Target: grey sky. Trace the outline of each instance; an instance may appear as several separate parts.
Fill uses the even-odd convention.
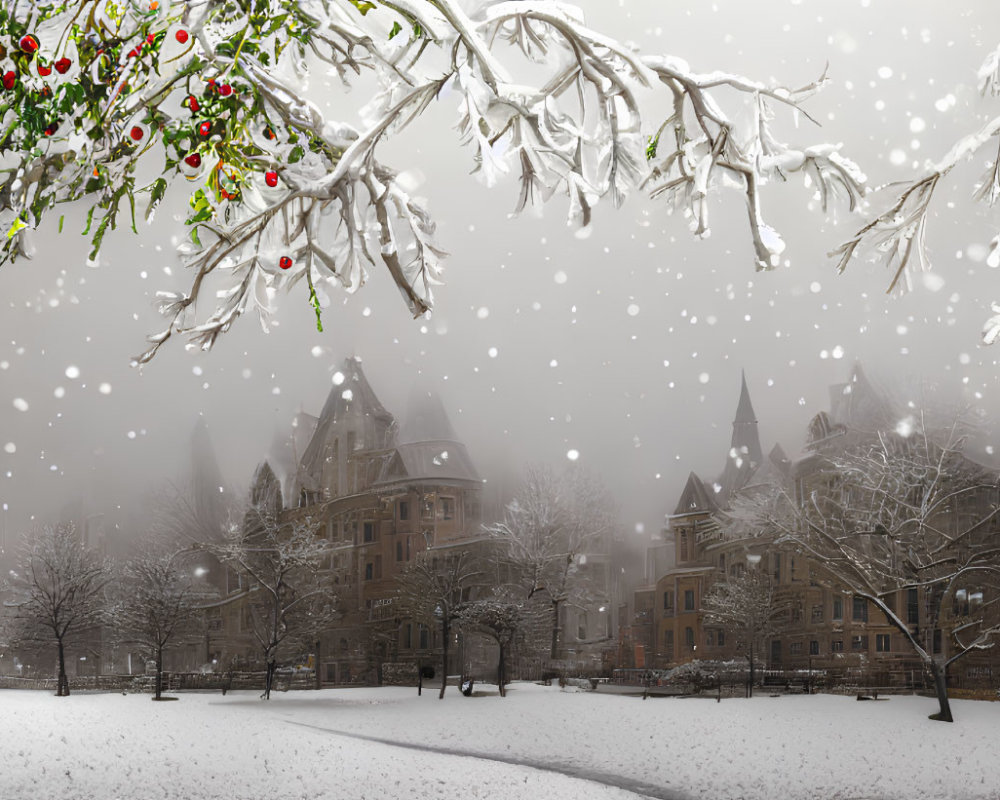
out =
[[[128,366],[160,321],[150,307],[152,295],[180,280],[169,238],[182,232],[165,211],[137,237],[121,226],[96,269],[86,267],[79,214],[67,214],[66,234],[42,237],[37,258],[0,269],[0,501],[7,503],[8,539],[34,515],[45,521],[80,493],[95,510],[118,503],[135,509],[145,493],[184,472],[193,423],[203,414],[228,481],[245,485],[277,432],[285,432],[296,410],[319,411],[341,359],[357,354],[386,408],[401,416],[413,382],[424,381],[439,391],[479,470],[498,494],[510,488],[511,475],[528,461],[562,462],[571,448],[619,497],[624,524],[658,528],[692,468],[710,478],[721,470],[739,390],[740,369],[745,367],[766,450],[777,440],[794,453],[810,415],[827,406],[827,385],[844,380],[855,358],[882,384],[912,387],[919,377],[937,382],[948,396],[997,405],[997,350],[978,347],[979,329],[1000,289],[984,259],[998,219],[968,200],[981,163],[962,168],[942,191],[929,235],[936,271],[902,300],[884,297],[888,274],[860,263],[838,278],[827,255],[860,221],[841,212],[839,224],[806,207],[810,192],[797,181],[767,188],[765,216],[786,237],[788,266],[755,275],[740,195],[715,200],[712,238],[697,242],[663,206],[636,196],[620,211],[601,206],[590,238],[575,238],[558,199],[543,214],[507,218],[517,196],[513,180],[487,191],[470,176],[471,153],[459,148],[452,127],[455,100],[445,97],[414,129],[382,152],[397,168],[416,167],[450,259],[432,320],[412,321],[390,282],[379,273],[356,295],[325,311],[321,335],[302,291],[285,298],[269,336],[247,317],[209,354],[193,354],[171,345],[141,371]],[[912,175],[913,163],[940,157],[955,139],[1000,112],[1000,101],[977,96],[975,71],[1000,39],[1000,7],[993,0],[774,2],[661,3],[644,0],[583,2],[591,26],[637,43],[644,52],[669,52],[685,58],[696,71],[723,69],[794,85],[808,83],[829,63],[831,85],[806,105],[824,126],[782,127],[786,139],[842,142],[876,185]]]

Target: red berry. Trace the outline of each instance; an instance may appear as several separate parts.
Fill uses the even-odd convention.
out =
[[[272,170],[266,172],[264,177],[266,185],[270,187],[275,187],[278,183],[278,175],[276,171]]]
[[[218,91],[221,96],[229,96],[233,93],[233,89],[231,85],[227,84],[223,84],[218,87]]]
[[[14,71],[8,71],[2,75],[2,83],[5,90],[13,89],[16,84],[17,76]]]
[[[52,136],[57,132],[58,128],[58,122],[53,122],[45,128],[44,133],[47,136]]]
[[[202,160],[200,155],[197,153],[192,153],[184,158],[184,162],[191,167],[195,169],[200,168]]]
[[[153,44],[155,42],[155,38],[156,38],[154,34],[148,34],[146,38],[146,42],[149,44]]]
[[[176,30],[175,37],[176,41],[181,44],[186,44],[189,38],[189,35],[187,31],[183,29]]]
[[[189,109],[193,112],[197,112],[200,106],[197,100],[194,96],[189,96],[186,100],[186,104]]]
[[[141,48],[137,46],[130,51],[129,50],[128,57],[130,58],[134,58],[138,57],[141,53]]]
[[[270,127],[266,127],[263,132],[264,137],[268,140],[272,140],[276,139],[276,136]]]
[[[37,69],[40,77],[46,77],[50,75],[52,71],[52,67],[46,66],[38,63]]]
[[[279,261],[279,267],[284,270],[291,268],[293,264],[293,260],[287,256],[282,256]]]
[[[211,131],[211,123],[207,121],[200,123],[198,131],[201,136],[208,136]]]
[[[56,70],[59,74],[65,74],[69,70],[72,65],[72,61],[68,57],[63,57],[55,62],[54,66]]]
[[[30,34],[29,34],[22,37],[19,43],[20,49],[27,54],[34,54],[39,49],[39,43],[36,37]]]
[[[135,125],[129,130],[129,135],[132,140],[137,142],[142,140],[145,137],[146,133],[143,127],[139,125]]]

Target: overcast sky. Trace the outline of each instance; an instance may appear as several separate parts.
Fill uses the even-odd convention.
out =
[[[571,449],[616,492],[626,529],[658,530],[691,470],[713,479],[722,469],[743,368],[746,372],[766,451],[776,442],[797,452],[809,417],[828,406],[828,385],[845,380],[854,360],[861,359],[870,376],[907,399],[921,379],[935,383],[946,396],[997,407],[997,349],[979,347],[979,330],[1000,287],[985,259],[998,219],[968,199],[983,160],[960,170],[941,191],[929,236],[935,270],[902,300],[885,297],[886,272],[860,263],[840,277],[826,254],[861,223],[843,212],[839,221],[807,207],[810,193],[797,180],[765,191],[765,217],[786,236],[785,264],[769,274],[755,274],[740,195],[715,200],[712,238],[697,242],[663,206],[636,196],[621,210],[600,207],[591,236],[582,240],[566,227],[561,202],[549,204],[543,217],[508,218],[518,191],[513,181],[487,191],[470,176],[472,153],[459,147],[453,128],[456,98],[445,96],[416,127],[381,152],[396,169],[412,168],[439,224],[440,243],[451,253],[432,319],[413,321],[387,278],[377,273],[363,290],[324,312],[325,333],[317,333],[305,294],[286,296],[270,335],[247,317],[207,355],[169,346],[141,371],[128,365],[160,322],[150,304],[155,290],[175,287],[182,278],[170,242],[181,230],[165,211],[136,237],[124,226],[112,237],[97,269],[86,266],[79,214],[68,214],[64,234],[42,237],[37,258],[0,268],[0,486],[8,541],[34,517],[51,521],[62,506],[83,495],[91,513],[122,505],[140,519],[143,497],[186,471],[191,430],[204,417],[228,483],[242,486],[299,409],[318,414],[341,360],[357,354],[383,404],[399,417],[414,383],[436,388],[492,493],[504,494],[515,472],[528,462],[564,463]],[[1000,39],[1000,5],[993,0],[858,0],[686,3],[596,0],[583,4],[591,26],[637,43],[644,53],[670,52],[700,71],[723,69],[797,86],[818,77],[828,62],[831,84],[806,106],[822,124],[786,132],[802,142],[840,141],[876,184],[905,178],[1000,110],[1000,102],[977,96],[975,71]],[[331,109],[345,99],[330,90]]]

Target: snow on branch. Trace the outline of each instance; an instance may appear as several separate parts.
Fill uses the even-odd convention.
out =
[[[191,277],[187,290],[160,294],[156,302],[167,323],[134,362],[146,363],[176,334],[195,348],[209,349],[245,312],[255,311],[265,328],[278,297],[299,285],[322,328],[322,312],[336,291],[356,292],[373,268],[386,269],[415,317],[431,309],[444,253],[434,239],[434,222],[394,169],[378,160],[379,145],[402,132],[436,100],[457,100],[459,139],[471,148],[477,173],[489,185],[512,173],[520,181],[516,210],[565,195],[570,224],[590,225],[594,206],[605,197],[618,206],[630,191],[646,186],[684,208],[697,235],[708,235],[708,196],[721,186],[736,186],[746,195],[756,265],[772,267],[785,244],[763,217],[760,188],[793,172],[805,172],[823,204],[840,195],[852,209],[864,191],[864,174],[832,144],[786,146],[773,132],[772,118],[780,107],[797,121],[801,104],[824,80],[791,91],[721,72],[698,74],[671,56],[643,56],[586,26],[578,7],[553,0],[489,2],[470,15],[457,0],[270,0],[249,4],[226,0],[199,3],[102,0],[92,3],[13,4],[0,11],[0,158],[0,262],[33,254],[32,233],[57,205],[79,201],[86,206],[91,259],[98,259],[105,235],[125,221],[136,231],[136,202],[150,221],[172,187],[189,181],[187,238],[179,250]],[[346,82],[367,74],[376,89],[365,109],[343,107],[343,116],[363,123],[331,119],[308,95],[308,76],[318,65]],[[637,92],[668,87],[674,113],[653,132]],[[524,74],[538,77],[526,84],[511,77]],[[152,163],[161,175],[145,183]]]
[[[925,240],[929,213],[937,186],[956,166],[970,159],[984,149],[989,153],[989,165],[974,191],[974,198],[994,208],[1000,196],[1000,116],[995,116],[976,131],[960,138],[940,161],[927,164],[924,175],[903,185],[891,184],[881,189],[891,189],[897,193],[889,208],[871,219],[830,255],[839,256],[838,271],[843,272],[857,255],[868,252],[889,267],[892,275],[886,293],[904,293],[911,290],[914,265],[921,271],[928,271],[930,264]],[[980,90],[984,96],[1000,94],[1000,46],[987,57],[978,74]],[[985,344],[993,344],[1000,336],[1000,308],[994,302],[993,310],[999,313],[987,320],[983,327],[982,336]],[[1000,236],[993,238],[989,260],[991,267],[1000,264]]]

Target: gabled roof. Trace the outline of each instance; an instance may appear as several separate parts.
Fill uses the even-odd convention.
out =
[[[861,431],[872,431],[894,427],[892,421],[894,417],[891,404],[883,393],[872,384],[863,371],[860,362],[856,362],[851,373],[848,383],[831,387],[831,417],[835,423],[839,423],[850,429]]]
[[[691,472],[673,515],[679,516],[702,513],[710,513],[720,510],[713,493],[695,473]]]

